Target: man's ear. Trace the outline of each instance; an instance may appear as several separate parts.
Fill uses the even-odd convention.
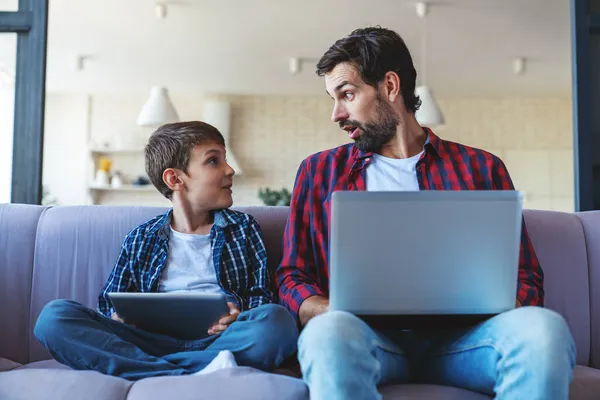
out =
[[[383,82],[382,82],[385,95],[390,102],[395,102],[399,97],[401,92],[400,79],[397,73],[390,71],[388,71],[384,76]]]
[[[185,186],[183,182],[180,178],[181,171],[173,168],[167,168],[163,173],[162,178],[164,183],[174,192],[183,190]]]

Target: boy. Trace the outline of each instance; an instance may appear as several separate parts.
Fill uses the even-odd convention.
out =
[[[35,336],[50,352],[57,361],[79,370],[90,369],[131,380],[163,375],[182,375],[209,372],[216,369],[240,364],[266,370],[274,369],[286,358],[295,353],[298,334],[295,319],[281,306],[272,304],[273,295],[269,288],[270,280],[260,226],[252,216],[227,209],[232,205],[232,178],[235,172],[226,162],[224,138],[216,128],[201,122],[182,122],[161,126],[150,138],[145,150],[147,174],[154,185],[173,205],[169,211],[148,221],[131,231],[124,240],[118,260],[99,297],[98,313],[70,300],[52,300],[42,311],[34,329]],[[191,291],[224,292],[229,300],[230,313],[209,329],[207,338],[185,341],[144,331],[122,322],[112,306],[107,293],[126,291],[151,292]]]

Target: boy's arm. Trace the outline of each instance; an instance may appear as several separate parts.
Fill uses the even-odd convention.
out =
[[[272,303],[274,295],[270,289],[271,279],[267,265],[267,254],[264,243],[261,227],[254,218],[250,216],[250,227],[247,239],[248,253],[250,257],[250,264],[253,276],[253,286],[249,289],[250,297],[249,296],[248,310],[264,304]]]
[[[298,321],[300,308],[306,299],[315,296],[320,296],[315,299],[325,300],[325,295],[317,283],[312,247],[310,219],[311,219],[310,204],[311,200],[310,181],[310,174],[308,160],[304,160],[300,166],[296,176],[290,207],[290,211],[284,234],[283,245],[283,255],[282,260],[275,273],[278,288],[281,302]]]
[[[528,234],[524,219],[522,216],[522,227],[520,245],[519,265],[517,295],[517,306],[543,306],[544,300],[543,277],[543,271]],[[492,169],[492,182],[494,190],[514,190],[514,186],[507,169],[504,164],[500,159],[496,159]]]
[[[98,311],[110,319],[115,311],[109,298],[107,293],[116,292],[124,292],[129,290],[134,284],[130,267],[133,260],[128,249],[127,250],[126,241],[122,246],[121,250],[114,267],[99,296],[98,307]]]

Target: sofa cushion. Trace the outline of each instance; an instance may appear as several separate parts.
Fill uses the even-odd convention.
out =
[[[0,321],[4,321],[0,330],[0,356],[22,364],[28,362],[28,335],[30,324],[29,317],[32,271],[34,260],[34,250],[39,217],[47,208],[38,206],[18,204],[0,204],[0,302],[3,306],[0,310]]]
[[[379,390],[382,395],[384,400],[406,400],[410,399],[429,400],[436,400],[440,399],[449,400],[488,400],[491,398],[483,394],[477,393],[462,389],[444,386],[423,384],[406,384],[404,385],[393,385],[385,386]]]
[[[134,384],[129,393],[128,400],[168,399],[173,398],[180,400],[211,400],[220,398],[227,399],[262,400],[309,400],[308,389],[302,380],[282,375],[271,374],[247,367],[237,367],[219,370],[205,375],[149,378],[138,381]]]
[[[7,359],[3,358],[0,357],[0,372],[7,371],[14,369],[21,366],[21,364]]]
[[[53,359],[49,359],[51,360],[46,360],[29,363],[18,367],[18,369],[57,369],[72,370],[71,367],[64,365]]]
[[[121,400],[126,398],[132,382],[119,378],[108,376],[92,371],[78,371],[58,369],[25,369],[19,368],[11,371],[0,373],[0,399],[7,400],[65,399]]]
[[[588,366],[590,354],[590,312],[589,301],[590,297],[586,246],[583,229],[577,216],[571,213],[531,210],[524,210],[525,221],[533,246],[541,264],[544,274],[545,306],[559,313],[566,319],[576,343],[577,351],[577,364]]]
[[[570,393],[569,400],[578,400],[597,399],[600,395],[600,370],[582,366],[576,366],[574,373],[574,378],[570,387]]]

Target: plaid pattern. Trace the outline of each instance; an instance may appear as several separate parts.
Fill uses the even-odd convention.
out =
[[[302,162],[297,173],[292,198],[290,212],[284,235],[283,258],[275,273],[281,301],[297,319],[301,303],[310,296],[317,295],[328,297],[329,287],[329,230],[331,195],[334,191],[345,190],[366,191],[366,168],[372,159],[372,153],[361,152],[352,143],[314,154]],[[429,141],[424,147],[424,152],[417,164],[416,169],[420,190],[515,190],[505,164],[497,157],[485,151],[440,139],[430,130],[425,128],[429,135]],[[530,240],[523,219],[519,266],[517,300],[523,305],[543,305],[543,272]]]
[[[218,282],[225,293],[243,311],[273,302],[273,294],[270,289],[270,278],[267,268],[267,255],[260,226],[251,215],[226,209],[215,212],[214,224],[210,232],[214,263]],[[109,318],[114,311],[107,293],[114,292],[158,292],[159,279],[167,261],[169,229],[172,209],[163,215],[155,217],[134,229],[125,238],[115,266],[99,296],[98,311]]]

